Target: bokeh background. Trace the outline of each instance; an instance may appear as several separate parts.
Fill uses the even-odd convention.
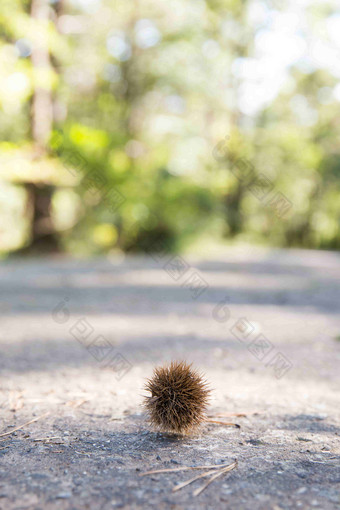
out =
[[[165,246],[174,251],[190,248],[203,251],[218,244],[245,243],[329,249],[340,248],[340,160],[339,137],[340,101],[340,14],[336,10],[336,1],[224,0],[174,0],[170,2],[151,0],[2,0],[0,10],[0,254],[62,252],[80,255],[133,252]]]

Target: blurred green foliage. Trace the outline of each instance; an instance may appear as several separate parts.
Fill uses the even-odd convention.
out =
[[[172,250],[178,250],[197,239],[235,240],[284,246],[340,249],[340,222],[339,85],[340,69],[324,59],[329,53],[340,62],[340,48],[323,29],[336,19],[331,2],[313,3],[302,13],[290,12],[283,2],[252,0],[175,0],[169,3],[152,0],[2,0],[0,11],[0,251],[5,253],[36,245],[40,238],[53,235],[53,247],[74,253],[95,254],[118,250],[129,251],[157,249],[162,243]],[[34,134],[37,124],[45,119],[37,113],[39,90],[52,110],[52,121],[44,143]],[[286,199],[287,210],[283,215],[275,209],[275,198],[278,193]],[[112,192],[124,198],[114,205],[104,198]],[[34,16],[34,2],[45,13],[44,17]],[[289,54],[289,39],[294,52],[301,42],[301,55]],[[295,15],[297,37],[288,32]],[[48,61],[38,62],[42,51],[48,54]],[[281,41],[281,47],[271,48],[270,41]],[[321,32],[324,53],[314,45],[320,43]]]

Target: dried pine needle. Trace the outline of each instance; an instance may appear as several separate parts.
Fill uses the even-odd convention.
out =
[[[183,488],[199,479],[212,475],[208,481],[199,488],[193,492],[193,496],[197,496],[217,478],[225,473],[226,473],[237,467],[237,459],[231,464],[226,466],[220,464],[216,465],[204,466],[195,466],[191,467],[185,466],[177,468],[167,469],[163,469],[150,471],[140,474],[140,476],[150,475],[154,474],[170,472],[176,472],[188,470],[203,469],[207,469],[209,470],[175,486],[171,492],[175,492]]]
[[[175,486],[172,490],[172,492],[175,492],[181,489],[199,479],[213,474],[216,473],[216,469],[214,469],[201,474],[196,476],[190,479]]]
[[[39,420],[46,416],[50,414],[49,412],[46,413],[38,417],[23,424],[15,428],[8,432],[0,434],[0,437],[8,436],[17,431],[20,430],[26,426],[38,421]]]
[[[260,414],[259,413],[259,411],[248,411],[244,412],[221,412],[214,415],[210,415],[208,416],[213,418],[216,417],[229,417],[233,416],[238,417],[246,417],[250,415]]]
[[[227,472],[231,471],[232,469],[236,468],[237,464],[237,460],[234,460],[236,461],[225,468],[224,468],[220,470],[215,474],[201,487],[197,489],[193,492],[193,496],[196,497],[204,491],[210,484],[211,483],[220,476]]]
[[[149,471],[141,474],[138,476],[142,476],[161,473],[172,472],[176,472],[188,470],[205,469],[220,468],[224,466],[220,464],[217,465],[213,465],[193,466],[186,466],[175,468],[170,468],[155,470]]]
[[[218,424],[235,428],[240,428],[242,427],[238,424],[233,423],[229,422],[225,422],[217,420],[206,419],[205,421],[208,423]]]

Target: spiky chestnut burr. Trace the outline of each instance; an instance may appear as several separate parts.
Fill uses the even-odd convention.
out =
[[[192,369],[190,365],[183,361],[174,361],[167,365],[155,368],[153,375],[146,383],[145,388],[152,395],[145,397],[144,405],[148,413],[150,423],[160,430],[168,432],[181,433],[187,433],[199,426],[205,419],[205,413],[209,398],[210,391],[206,381],[196,370]]]

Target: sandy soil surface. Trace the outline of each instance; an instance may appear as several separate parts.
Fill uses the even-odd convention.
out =
[[[0,264],[0,509],[166,509],[317,509],[340,509],[340,340],[340,255],[335,253],[234,248],[207,259],[160,256],[118,258],[83,261],[60,258],[45,260],[11,260]],[[209,414],[244,412],[247,416],[225,418],[241,425],[240,430],[206,423],[192,436],[182,437],[166,435],[149,428],[142,406],[144,380],[152,374],[153,367],[174,359],[183,359],[191,362],[207,376],[213,390]],[[238,467],[216,480],[196,498],[192,494],[204,478],[173,494],[173,486],[192,477],[192,472],[179,472],[140,476],[145,470],[228,463],[238,459]],[[15,428],[33,419],[38,420],[12,433]]]

